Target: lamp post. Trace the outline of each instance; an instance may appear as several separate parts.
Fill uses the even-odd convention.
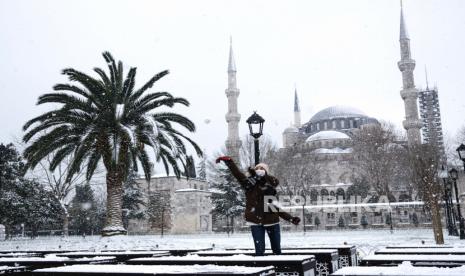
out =
[[[464,170],[465,172],[465,145],[462,143],[456,150],[458,153],[459,157],[462,161],[463,162]]]
[[[259,137],[262,136],[263,132],[263,125],[265,121],[263,118],[254,111],[254,112],[246,121],[249,127],[250,134],[254,139],[255,164],[256,165],[260,162],[259,141]]]
[[[455,221],[453,218],[451,207],[451,189],[452,191],[451,183],[448,178],[449,178],[448,172],[443,165],[440,171],[439,169],[438,176],[443,180],[444,192],[444,196],[446,219],[446,223],[448,231],[449,236],[453,235],[454,236],[458,236],[457,227],[456,229]]]
[[[460,239],[465,239],[465,226],[463,218],[461,214],[459,199],[458,190],[457,186],[458,172],[457,170],[453,168],[454,169],[449,170],[449,174],[453,182],[454,186],[455,194],[456,198],[456,202],[457,212],[459,220],[459,233]]]

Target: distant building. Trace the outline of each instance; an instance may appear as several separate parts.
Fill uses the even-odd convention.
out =
[[[184,234],[207,233],[211,232],[212,228],[212,220],[211,213],[212,207],[211,198],[211,194],[208,190],[208,184],[204,181],[198,179],[181,177],[179,180],[174,176],[158,176],[151,179],[149,184],[145,179],[138,179],[139,186],[144,195],[143,201],[146,205],[142,207],[147,215],[145,219],[141,220],[130,220],[128,227],[129,233],[152,234],[160,234],[161,232],[169,234]]]

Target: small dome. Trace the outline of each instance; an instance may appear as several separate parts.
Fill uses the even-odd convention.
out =
[[[294,127],[295,126],[291,126],[287,128],[286,128],[283,133],[297,133],[299,132],[298,128]]]
[[[337,118],[358,117],[367,117],[367,115],[362,111],[356,108],[351,107],[347,106],[333,106],[326,108],[316,113],[310,120],[310,122],[314,122],[324,120],[332,119]]]
[[[331,140],[346,139],[350,139],[350,138],[347,134],[341,133],[343,132],[328,130],[330,131],[321,131],[312,135],[311,136],[307,138],[306,142],[310,142],[322,140]]]

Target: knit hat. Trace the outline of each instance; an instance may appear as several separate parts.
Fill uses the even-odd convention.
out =
[[[268,175],[269,171],[269,168],[267,164],[263,163],[260,163],[256,165],[255,168],[256,170],[258,166],[259,167],[262,167]]]

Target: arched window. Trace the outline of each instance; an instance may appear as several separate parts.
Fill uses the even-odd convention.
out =
[[[349,126],[350,128],[354,128],[354,121],[351,119],[349,122]]]
[[[319,132],[320,128],[320,123],[317,123],[316,126],[316,128]]]
[[[332,128],[335,129],[336,129],[336,120],[333,120],[332,123]]]
[[[338,199],[341,198],[344,200],[345,200],[345,193],[343,189],[342,188],[338,188],[336,192],[337,197]]]
[[[341,129],[344,129],[345,127],[345,121],[343,120],[340,121]]]
[[[322,189],[320,193],[322,197],[323,196],[328,196],[329,194],[328,190],[324,189]]]
[[[327,130],[328,128],[328,124],[326,120],[324,123],[324,130]]]

